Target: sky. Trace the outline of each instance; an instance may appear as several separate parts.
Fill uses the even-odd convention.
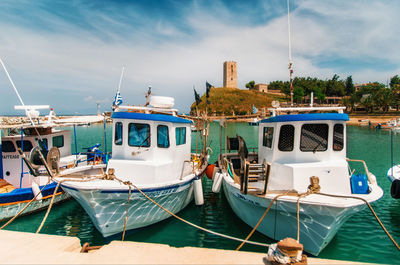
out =
[[[0,56],[26,105],[51,105],[57,114],[96,114],[98,102],[102,111],[109,111],[119,84],[122,68],[126,68],[121,85],[121,94],[124,104],[136,105],[145,103],[145,93],[150,85],[154,95],[175,97],[175,106],[182,113],[188,113],[194,99],[193,86],[199,94],[204,94],[206,81],[216,87],[222,86],[223,61],[237,61],[238,87],[244,90],[246,82],[267,83],[272,81],[289,79],[288,64],[289,59],[287,0],[153,0],[113,0],[71,0],[67,1],[51,0],[0,0]],[[386,84],[391,77],[400,73],[400,54],[398,44],[400,40],[400,1],[394,0],[371,1],[367,0],[290,0],[291,50],[295,76],[309,76],[328,80],[337,73],[342,80],[351,74],[354,83],[379,82]],[[0,67],[0,115],[23,114],[13,108],[20,103],[4,71]],[[45,109],[41,114],[48,114]]]

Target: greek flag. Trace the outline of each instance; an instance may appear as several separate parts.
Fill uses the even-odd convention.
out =
[[[122,104],[122,98],[120,94],[120,90],[119,92],[118,90],[115,96],[115,98],[113,104],[114,105],[118,106],[118,105]]]
[[[253,107],[253,114],[256,114],[258,111],[258,109],[253,105],[252,109]]]

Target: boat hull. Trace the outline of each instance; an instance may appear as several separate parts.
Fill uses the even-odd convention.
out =
[[[11,192],[7,193],[0,194],[0,221],[4,221],[12,218],[30,202],[35,196],[30,188],[24,188],[22,189],[17,189]],[[52,183],[43,188],[42,193],[43,199],[39,201],[33,201],[24,211],[21,215],[26,215],[38,211],[43,210],[48,207],[51,201],[54,191],[56,187],[57,183]],[[56,194],[53,203],[59,203],[70,198],[71,197],[60,189]]]
[[[108,237],[123,232],[124,226],[129,192],[128,187],[120,190],[92,189],[92,190],[72,188],[68,183],[63,183],[63,189],[79,202],[88,214],[97,229],[101,232],[104,237]],[[171,215],[156,205],[139,192],[138,190],[132,189],[129,203],[126,227],[126,231],[143,227],[159,222],[171,216]],[[144,193],[156,202],[173,213],[177,213],[189,204],[193,197],[193,182],[194,178],[183,183],[170,185],[159,188],[142,188]]]
[[[304,250],[313,255],[317,256],[320,252],[332,239],[340,228],[350,216],[364,208],[364,204],[351,207],[335,207],[300,203],[300,243],[304,245]],[[289,237],[297,239],[297,203],[293,202],[283,201],[278,199],[271,208],[260,225],[256,230],[275,240],[280,240]],[[254,227],[266,210],[272,199],[262,198],[252,195],[243,195],[238,188],[227,182],[224,177],[223,186],[224,192],[229,204],[237,216],[250,226]]]

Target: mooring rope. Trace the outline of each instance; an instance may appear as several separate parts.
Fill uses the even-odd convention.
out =
[[[92,181],[98,179],[104,178],[104,175],[100,176],[89,176],[90,178],[88,179],[83,179],[85,178],[79,179],[64,179],[58,182],[56,187],[53,193],[52,198],[49,205],[46,213],[39,227],[36,232],[36,234],[38,234],[42,228],[45,222],[46,221],[52,207],[58,188],[61,184],[61,183],[66,181],[77,182],[87,182]],[[89,177],[87,176],[89,175],[82,175],[82,177]]]
[[[257,223],[252,230],[245,239],[246,241],[251,237],[263,220],[269,211],[274,202],[280,197],[286,195],[287,193],[283,194],[279,194],[273,198],[270,203],[266,210]],[[236,249],[236,251],[238,251],[242,248],[245,243],[245,241],[243,241]]]
[[[26,204],[24,208],[20,210],[17,214],[2,226],[0,227],[0,231],[1,230],[6,227],[11,223],[26,210],[33,201],[35,201],[38,196],[50,182],[50,180],[49,179],[48,183],[43,186],[39,193],[38,193]]]
[[[206,228],[204,228],[178,216],[159,204],[152,199],[145,193],[135,185],[131,183],[129,184],[115,177],[114,177],[110,179],[114,179],[121,183],[126,185],[130,185],[137,190],[146,198],[151,202],[172,216],[181,221],[191,226],[208,233],[235,241],[244,242],[248,244],[256,245],[260,246],[269,247],[269,244],[245,240],[235,237],[227,235],[210,230]]]
[[[380,219],[377,215],[375,211],[373,209],[371,205],[366,199],[358,197],[352,196],[346,196],[329,194],[321,193],[315,193],[317,194],[325,196],[343,198],[348,198],[361,200],[367,204],[370,210],[380,225],[381,227],[389,238],[399,251],[400,251],[400,247],[399,245],[394,239],[383,224]]]
[[[129,185],[129,191],[127,204],[126,209],[126,213],[124,223],[122,238],[122,241],[124,241],[126,228],[128,216],[129,205],[131,194],[131,185]]]
[[[54,191],[49,205],[45,215],[41,223],[36,232],[36,234],[38,234],[42,228],[49,214],[53,204],[55,196],[59,187],[61,182],[58,182],[56,187]]]

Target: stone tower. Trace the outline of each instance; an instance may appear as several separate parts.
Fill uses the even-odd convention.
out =
[[[233,88],[237,88],[237,63],[233,61],[225,61],[223,65],[223,87]]]

